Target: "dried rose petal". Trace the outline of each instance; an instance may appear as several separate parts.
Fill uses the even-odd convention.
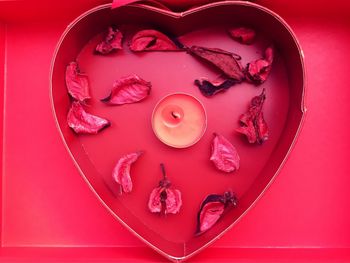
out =
[[[103,54],[103,55],[111,53],[112,51],[116,51],[117,50],[122,49],[122,40],[123,36],[121,32],[117,29],[113,29],[113,27],[108,27],[108,32],[104,40],[99,43],[96,47],[95,49],[96,53]]]
[[[208,195],[203,201],[200,207],[200,209],[197,215],[197,226],[196,235],[200,235],[212,227],[222,216],[225,211],[230,207],[237,207],[237,199],[234,193],[229,191],[222,195],[214,194]]]
[[[240,116],[240,127],[235,130],[238,132],[244,134],[247,138],[249,143],[256,143],[261,144],[268,139],[268,128],[263,116],[263,112],[262,110],[264,102],[266,98],[265,93],[265,88],[259,96],[254,97],[251,101],[248,111]]]
[[[133,103],[138,102],[146,98],[149,94],[151,90],[151,83],[147,81],[143,80],[143,79],[136,75],[126,76],[115,81],[113,85],[113,88],[109,96],[100,100],[110,105],[119,105]]]
[[[237,28],[233,28],[229,30],[229,34],[230,34],[232,38],[239,42],[243,44],[252,44],[253,40],[254,41],[256,33],[255,32],[253,29],[244,27],[239,27]]]
[[[159,213],[163,212],[165,214],[171,213],[174,214],[178,213],[182,205],[181,192],[178,190],[171,187],[171,182],[167,179],[164,166],[162,163],[161,167],[163,175],[163,179],[159,182],[159,186],[151,191],[149,200],[148,205],[150,211],[154,213]]]
[[[194,82],[204,96],[209,97],[210,97],[220,92],[222,92],[228,89],[237,83],[238,83],[238,81],[233,79],[226,79],[222,81],[218,82],[210,82],[209,80],[205,79],[198,79]]]
[[[177,39],[171,39],[164,34],[156,30],[148,29],[150,30],[142,30],[138,32],[133,36],[130,46],[130,50],[137,52],[142,51],[177,51],[182,50],[183,46]]]
[[[214,138],[212,142],[212,153],[210,159],[213,162],[217,169],[227,173],[232,172],[239,169],[240,158],[236,149],[228,140],[221,135],[215,134],[214,133]]]
[[[120,184],[123,192],[128,193],[132,191],[133,186],[130,174],[130,169],[132,164],[137,161],[137,160],[142,153],[141,151],[137,152],[136,152],[128,154],[119,159],[113,171],[112,175],[115,181],[119,184]]]
[[[68,92],[73,98],[81,102],[83,102],[86,100],[91,98],[89,92],[88,76],[81,74],[78,66],[77,62],[70,62],[66,69],[65,78],[65,79]]]
[[[76,133],[81,134],[96,134],[103,129],[109,126],[110,126],[110,122],[107,120],[97,116],[87,113],[83,108],[83,107],[80,102],[75,101],[72,104],[67,116],[67,122],[70,128],[71,127]]]
[[[242,67],[238,61],[240,58],[239,56],[233,53],[217,48],[209,48],[196,46],[192,46],[189,50],[191,54],[196,55],[194,56],[199,57],[213,65],[222,71],[227,77],[235,80],[239,82],[243,80],[245,76],[244,75]]]
[[[265,57],[261,59],[256,60],[247,64],[246,71],[246,77],[248,81],[252,82],[257,85],[261,84],[266,81],[267,78],[271,70],[271,66],[273,61],[274,55],[274,51],[272,47],[270,47],[265,50]]]

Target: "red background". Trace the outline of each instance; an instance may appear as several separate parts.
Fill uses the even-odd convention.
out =
[[[65,149],[55,125],[50,106],[49,93],[49,68],[53,51],[60,35],[68,24],[79,14],[102,1],[0,1],[0,93],[2,145],[1,204],[1,236],[0,261],[47,262],[59,261],[72,262],[130,261],[144,262],[163,261],[164,259],[122,227],[99,202],[78,173]],[[350,59],[350,20],[347,16],[350,12],[350,1],[310,1],[262,0],[257,2],[277,12],[288,22],[296,34],[304,51],[307,72],[306,119],[297,143],[284,167],[271,187],[252,210],[230,231],[212,246],[193,258],[189,262],[235,262],[336,261],[350,262],[350,201],[349,134],[350,93],[347,63]],[[189,3],[201,1],[178,1]]]

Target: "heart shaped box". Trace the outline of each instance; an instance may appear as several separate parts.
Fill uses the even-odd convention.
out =
[[[177,13],[142,4],[130,4],[112,10],[110,4],[98,6],[84,13],[70,24],[62,35],[54,54],[51,71],[51,96],[54,115],[65,146],[84,179],[103,205],[124,225],[133,233],[158,252],[174,261],[185,260],[206,247],[235,225],[255,203],[273,181],[286,160],[300,131],[305,112],[304,102],[305,74],[302,50],[293,32],[283,19],[268,9],[253,3],[241,1],[225,1],[197,7],[182,13]],[[264,114],[270,129],[270,140],[261,146],[251,146],[233,130],[237,127],[239,114],[245,112],[251,98],[261,93],[261,88],[246,82],[212,98],[204,98],[193,84],[194,78],[207,74],[212,78],[218,74],[185,53],[166,53],[160,52],[135,55],[126,49],[108,57],[93,56],[92,48],[101,38],[101,34],[111,25],[123,25],[132,30],[138,27],[155,27],[181,37],[183,41],[208,46],[234,50],[248,60],[257,59],[268,44],[273,43],[278,53],[269,79],[262,85],[267,91],[267,98],[264,108]],[[176,150],[164,145],[156,139],[152,132],[150,120],[152,110],[158,100],[165,95],[177,91],[190,92],[202,101],[208,113],[208,127],[206,133],[199,143],[187,149]],[[95,136],[77,136],[68,127],[66,118],[70,103],[65,84],[65,71],[67,63],[77,60],[90,79],[93,99],[87,110],[112,120],[112,127]],[[153,81],[152,95],[142,103],[110,108],[99,102],[111,87],[112,80],[127,74],[140,73],[145,79]],[[201,201],[207,194],[220,193],[228,189],[235,191],[239,198],[239,207],[231,210],[211,229],[203,235],[195,237],[196,214]],[[164,217],[151,214],[147,209],[147,202],[150,191],[155,187],[160,179],[159,162],[164,162],[168,169],[168,175],[175,187],[182,191],[184,204],[180,214]],[[231,140],[238,149],[242,160],[240,170],[232,175],[219,174],[209,161],[211,132],[222,133]],[[140,149],[147,151],[131,170],[135,188],[131,194],[121,196],[118,192],[118,185],[112,181],[111,172],[117,159],[124,154]],[[223,33],[231,25],[248,25],[256,29],[258,36],[257,44],[246,46],[238,44]]]

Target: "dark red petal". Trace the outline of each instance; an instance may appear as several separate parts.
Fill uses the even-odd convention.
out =
[[[217,169],[227,173],[232,172],[239,169],[240,158],[236,149],[228,140],[221,135],[215,134],[214,133],[214,138],[212,142],[212,153],[210,159],[213,162]]]
[[[250,44],[254,41],[255,37],[256,34],[254,30],[249,28],[243,27],[237,27],[239,28],[234,28],[229,30],[229,35],[230,33],[231,37],[237,41],[238,41],[243,44]]]
[[[201,213],[200,214],[200,226],[199,230],[201,234],[209,229],[219,220],[225,209],[224,203],[220,202],[210,202],[205,205],[202,209]]]
[[[265,88],[259,96],[255,96],[251,101],[248,111],[240,116],[240,127],[235,130],[238,132],[244,134],[247,138],[249,143],[257,143],[261,144],[268,139],[268,128],[267,124],[264,119],[262,110],[264,102],[266,98],[265,93]]]
[[[268,47],[265,51],[265,59],[268,63],[272,64],[274,57],[274,51],[273,47],[269,46],[271,47]]]
[[[245,124],[240,127],[235,130],[240,133],[245,135],[249,143],[256,143],[257,141],[257,136],[254,125],[253,121],[249,119],[245,122],[241,121],[242,124]],[[246,117],[243,115],[242,114],[241,119],[243,119]]]
[[[208,62],[220,70],[229,78],[231,78],[239,82],[243,80],[245,76],[243,72],[242,67],[238,61],[240,57],[230,52],[221,49],[215,48],[209,48],[196,46],[192,46],[189,51],[192,54]]]
[[[89,92],[88,76],[81,74],[78,66],[77,62],[70,62],[66,69],[65,78],[65,79],[68,92],[71,96],[73,98],[81,102],[83,102],[86,100],[91,98]]]
[[[171,188],[165,189],[167,198],[166,197],[165,203],[166,207],[165,208],[165,213],[168,213],[175,214],[179,212],[182,205],[182,202],[181,193],[179,190]]]
[[[258,85],[261,84],[266,81],[270,73],[273,60],[274,56],[274,51],[272,47],[270,47],[265,50],[265,57],[254,61],[247,64],[246,71],[246,76],[247,80],[254,83]]]
[[[265,121],[263,116],[263,112],[261,112],[258,116],[257,125],[259,130],[258,132],[259,136],[259,140],[258,143],[260,144],[267,140],[269,135],[268,128],[266,121]]]
[[[159,213],[163,210],[162,209],[161,192],[165,190],[164,189],[160,187],[156,187],[158,188],[153,189],[150,195],[148,205],[149,210],[154,213]]]
[[[117,29],[113,29],[113,27],[109,27],[108,30],[108,32],[104,40],[97,45],[95,49],[96,53],[103,54],[103,55],[111,53],[113,51],[117,50],[122,49],[122,42],[123,36],[121,32]]]
[[[101,100],[102,101],[110,105],[117,105],[128,104],[138,102],[146,98],[149,94],[151,90],[151,83],[144,80],[135,74],[130,76],[124,77],[114,82],[113,88],[109,96]]]
[[[136,33],[133,37],[131,41],[130,48],[130,50],[137,52],[142,51],[175,51],[182,50],[176,44],[176,43],[164,34],[156,30],[152,30],[151,29],[147,30],[142,30]]]
[[[197,215],[197,226],[196,235],[199,235],[211,228],[222,216],[226,209],[232,207],[237,207],[237,197],[233,192],[229,191],[221,195],[215,194],[208,195],[202,202],[199,211]]]
[[[88,113],[84,110],[82,105],[78,102],[74,101],[72,104],[67,116],[67,122],[70,128],[71,127],[76,133],[81,134],[96,134],[101,130],[106,127],[110,126],[110,122],[107,120],[97,116]]]
[[[119,159],[113,171],[113,177],[116,182],[121,185],[123,192],[127,193],[132,191],[133,186],[130,174],[130,169],[132,164],[137,161],[137,160],[142,153],[143,152],[134,152],[136,153],[131,153],[124,156]]]
[[[198,87],[203,95],[207,97],[210,97],[220,92],[222,92],[228,89],[237,83],[238,83],[237,80],[231,79],[226,79],[222,81],[217,83],[215,82],[211,82],[205,79],[198,79],[200,80],[195,80],[195,85],[198,86]]]

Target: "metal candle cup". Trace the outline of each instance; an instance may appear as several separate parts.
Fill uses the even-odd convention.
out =
[[[186,148],[192,146],[200,140],[206,130],[207,124],[207,119],[204,107],[200,101],[191,95],[183,93],[174,93],[167,96],[160,100],[153,110],[152,119],[152,127],[155,134],[160,141],[169,146],[176,148]]]

